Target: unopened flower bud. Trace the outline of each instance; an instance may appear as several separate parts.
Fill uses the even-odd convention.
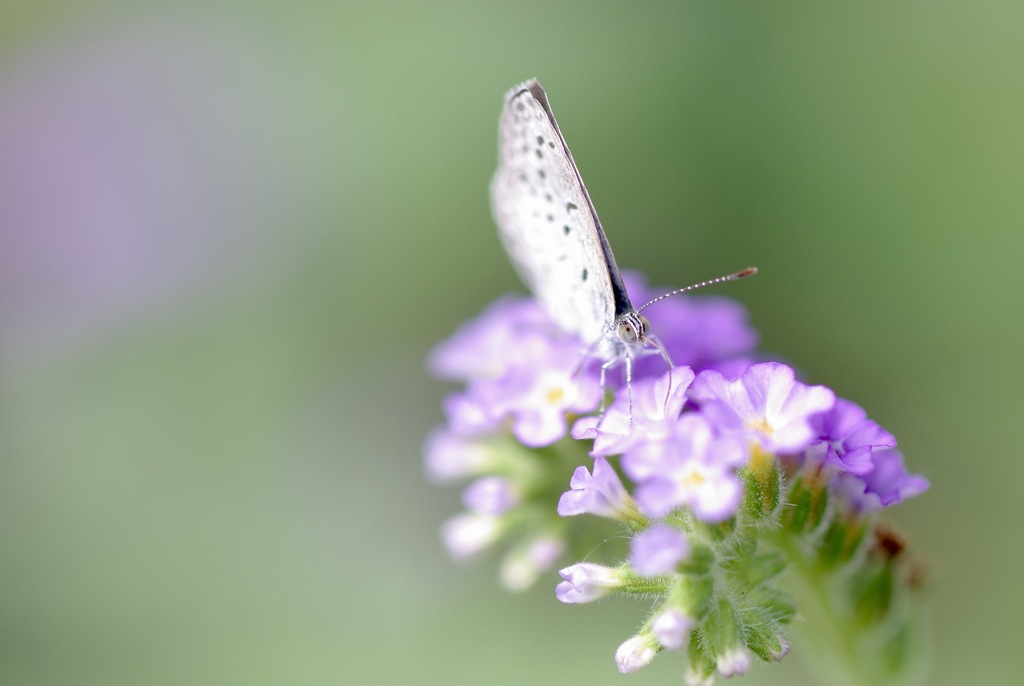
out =
[[[622,643],[617,650],[615,656],[616,665],[621,673],[631,673],[637,671],[651,662],[657,654],[657,646],[649,634],[635,636]]]

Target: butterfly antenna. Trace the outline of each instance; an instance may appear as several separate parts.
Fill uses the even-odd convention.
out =
[[[675,290],[660,296],[649,301],[636,310],[638,313],[653,304],[670,297],[678,294],[725,282],[734,281],[754,275],[758,271],[756,267],[750,267],[735,273],[700,282],[686,287]]]

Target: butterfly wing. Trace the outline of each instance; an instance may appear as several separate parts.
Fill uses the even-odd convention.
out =
[[[521,277],[554,320],[565,330],[578,335],[588,344],[594,343],[611,330],[617,316],[632,309],[608,243],[588,194],[552,113],[545,93],[535,79],[509,91],[500,120],[499,166],[491,186],[492,208],[504,245]]]

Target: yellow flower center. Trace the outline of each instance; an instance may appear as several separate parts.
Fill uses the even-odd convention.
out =
[[[689,488],[695,488],[700,486],[705,480],[705,478],[699,470],[691,469],[683,476],[682,483]]]
[[[565,390],[559,386],[548,390],[545,396],[547,402],[552,405],[559,405],[565,400]]]
[[[754,420],[748,421],[748,426],[753,429],[767,436],[771,436],[773,432],[773,427],[769,424],[765,418],[762,418]]]

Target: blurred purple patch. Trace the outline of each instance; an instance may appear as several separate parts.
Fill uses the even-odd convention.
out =
[[[8,59],[0,78],[0,293],[0,345],[8,350],[72,345],[197,291],[217,293],[280,254],[285,236],[291,244],[302,234],[281,230],[289,201],[289,153],[266,148],[290,126],[281,110],[282,77],[269,73],[264,54],[229,29],[165,19],[161,22],[117,23],[113,33],[51,37]]]

